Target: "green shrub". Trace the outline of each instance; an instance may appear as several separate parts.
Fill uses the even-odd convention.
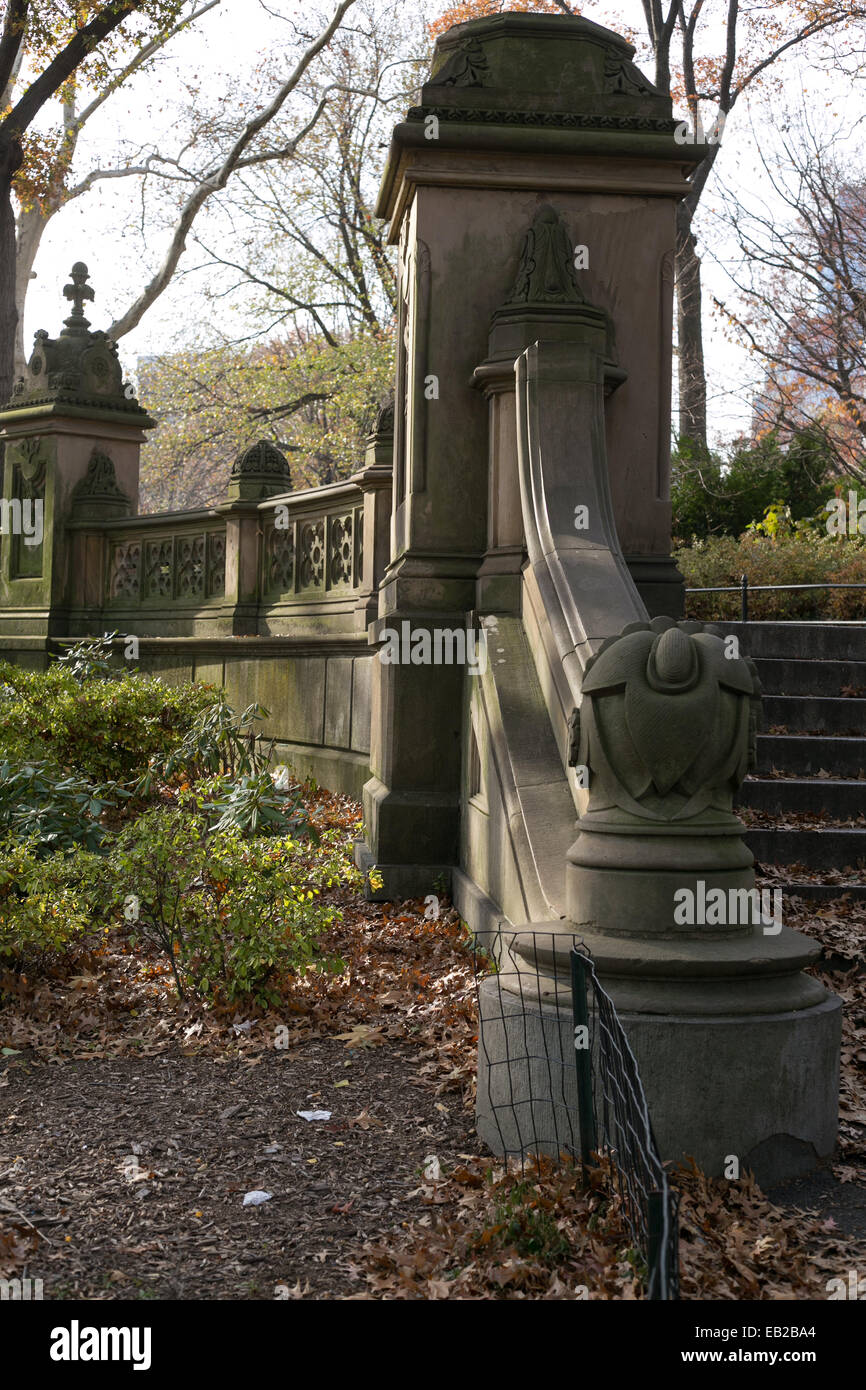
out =
[[[265,1004],[279,997],[270,985],[280,976],[303,973],[308,968],[343,964],[317,955],[315,941],[336,919],[335,911],[322,905],[318,889],[308,885],[292,839],[244,841],[237,832],[218,832],[208,841],[208,864],[200,897],[207,909],[196,917],[196,929],[187,942],[187,966],[199,994],[233,1003],[246,997]]]
[[[72,946],[81,942],[88,933],[99,929],[91,917],[92,900],[91,881],[94,857],[78,849],[42,858],[38,844],[24,842],[12,843],[0,842],[0,965],[19,971],[42,968],[58,959]]]
[[[255,702],[239,716],[227,701],[223,691],[216,691],[209,702],[199,709],[178,744],[156,768],[167,779],[179,773],[189,779],[196,779],[215,774],[233,776],[257,774],[267,767],[271,750],[261,750],[254,726],[268,716],[268,712]]]
[[[303,867],[306,885],[324,891],[339,887],[355,892],[363,887],[364,877],[355,866],[353,859],[352,842],[347,840],[345,831],[335,826],[320,832],[315,841],[301,842],[295,847],[299,874]]]
[[[808,528],[783,528],[768,536],[753,529],[737,539],[730,537],[710,538],[675,552],[675,558],[689,588],[739,586],[741,574],[746,573],[750,585],[805,584],[827,582],[866,582],[866,542],[863,538],[831,537]],[[819,590],[749,594],[749,617],[755,619],[812,620],[820,617],[866,621],[866,590]],[[700,620],[737,620],[741,614],[739,593],[725,594],[687,595],[686,610],[689,617]]]
[[[473,1243],[476,1248],[490,1247],[516,1253],[521,1259],[534,1259],[547,1264],[554,1265],[568,1256],[571,1250],[568,1238],[557,1226],[555,1203],[538,1186],[525,1179],[514,1182],[510,1187],[502,1188],[497,1192],[492,1221],[475,1238]]]
[[[696,453],[692,443],[686,440],[673,451],[671,467],[672,534],[682,543],[715,535],[737,536],[763,517],[769,507],[776,505],[787,507],[794,521],[823,515],[823,504],[833,493],[834,485],[828,448],[819,434],[805,429],[783,446],[774,432],[754,444],[734,446],[726,456],[715,452]]]
[[[120,832],[105,859],[97,887],[101,907],[126,922],[131,941],[142,940],[165,955],[170,964],[180,996],[186,995],[185,946],[199,906],[195,886],[203,882],[206,862],[206,828],[203,817],[189,810],[157,808],[146,812]]]
[[[119,677],[124,673],[113,663],[113,641],[121,635],[116,631],[101,636],[85,637],[76,642],[60,656],[56,658],[57,664],[66,669],[78,683],[94,679],[106,679]]]
[[[78,776],[60,774],[50,762],[18,764],[3,760],[0,764],[0,835],[6,834],[11,840],[28,841],[41,858],[58,850],[66,851],[78,845],[95,852],[102,846],[107,834],[101,818],[105,810],[116,807],[130,793],[116,783],[96,784]]]
[[[168,958],[180,997],[195,993],[208,1000],[231,1003],[247,997],[265,1003],[273,997],[272,979],[323,961],[315,955],[315,939],[334,919],[334,912],[321,904],[318,887],[309,884],[309,865],[297,842],[289,838],[245,841],[237,831],[208,832],[206,818],[187,801],[183,808],[150,810],[122,830],[102,865],[100,898],[104,907],[124,918],[132,941],[144,940]]]
[[[317,833],[304,800],[305,786],[299,783],[283,792],[276,789],[271,773],[263,772],[232,778],[221,775],[196,783],[196,801],[209,816],[209,824],[216,831],[233,831],[261,836],[274,835],[318,839]]]
[[[822,596],[826,606],[822,608],[823,615],[832,619],[855,619],[866,622],[866,588],[859,590],[843,590],[829,591]],[[844,563],[833,568],[833,578],[835,582],[866,584],[866,544],[861,543],[857,548],[843,550],[843,555],[847,557]]]
[[[166,759],[182,740],[200,714],[217,700],[216,690],[192,683],[170,688],[155,677],[124,673],[118,678],[94,678],[80,683],[69,668],[57,662],[44,672],[30,672],[2,662],[0,666],[0,755],[14,761],[52,761],[60,771],[79,772],[95,779],[131,780],[145,773],[152,759]]]

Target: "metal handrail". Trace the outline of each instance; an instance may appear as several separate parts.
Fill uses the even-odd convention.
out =
[[[685,588],[685,594],[716,593],[741,593],[741,622],[748,622],[748,596],[750,592],[828,589],[866,589],[866,582],[848,583],[836,583],[832,582],[800,584],[762,585],[750,585],[747,576],[743,573],[739,585],[699,588]]]

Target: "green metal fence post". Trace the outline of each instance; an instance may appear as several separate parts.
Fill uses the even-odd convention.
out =
[[[571,973],[575,1055],[578,1096],[578,1110],[581,1164],[589,1167],[592,1152],[597,1148],[593,1101],[592,1066],[589,1043],[589,1019],[587,998],[586,962],[580,950],[571,949]],[[587,1046],[578,1046],[579,1037],[586,1039]]]
[[[665,1193],[658,1190],[648,1192],[647,1205],[648,1239],[647,1248],[647,1291],[649,1300],[663,1300],[668,1298],[667,1275],[664,1263],[668,1255],[663,1242]]]

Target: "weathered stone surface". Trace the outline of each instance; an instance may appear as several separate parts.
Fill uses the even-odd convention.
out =
[[[94,448],[89,460],[85,477],[78,482],[72,490],[71,499],[71,514],[77,519],[92,517],[106,517],[130,515],[132,510],[130,498],[118,486],[114,463],[108,452]]]
[[[326,667],[326,684],[324,730],[324,744],[337,748],[349,748],[351,741],[352,701],[352,676],[354,663],[351,658],[329,658]]]
[[[836,1142],[840,1001],[830,998],[802,1011],[729,1018],[619,1013],[639,1065],[657,1143],[663,1159],[688,1163],[693,1159],[708,1175],[723,1176],[732,1156],[739,1160],[740,1172],[752,1171],[763,1188],[798,1176],[831,1157]],[[554,1157],[563,1151],[579,1151],[576,1075],[573,1059],[573,1021],[570,1010],[541,1005],[528,1012],[519,995],[500,989],[497,976],[481,984],[480,1003],[485,1045],[479,1052],[477,1123],[479,1134],[494,1152],[538,1149]],[[505,1057],[537,1059],[504,1066]]]
[[[229,482],[228,495],[230,500],[255,500],[288,492],[292,486],[290,465],[284,454],[269,440],[263,438],[240,453],[232,468]]]
[[[375,658],[362,657],[354,659],[353,670],[353,682],[351,748],[355,751],[369,755],[370,747],[372,663]]]

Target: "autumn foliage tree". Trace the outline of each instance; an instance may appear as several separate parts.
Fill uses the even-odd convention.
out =
[[[51,144],[33,124],[53,97],[68,108],[72,82],[98,94],[110,91],[117,76],[137,70],[136,60],[146,61],[160,44],[182,28],[185,0],[105,0],[100,4],[69,0],[8,0],[0,43],[0,89],[5,95],[0,137],[0,403],[9,398],[12,382],[17,310],[15,300],[15,238],[13,194],[19,193],[22,210],[36,197],[34,184],[61,201],[75,140]],[[284,61],[270,93],[258,92],[249,112],[221,101],[223,119],[203,121],[196,141],[185,139],[182,158],[164,157],[156,150],[141,168],[117,170],[149,177],[160,167],[175,190],[169,239],[155,265],[147,258],[151,272],[145,284],[108,329],[115,340],[133,329],[170,283],[184,253],[194,221],[206,204],[222,193],[232,176],[270,160],[289,161],[329,104],[330,91],[323,92],[315,109],[302,111],[293,132],[274,145],[267,140],[267,127],[281,112],[320,53],[327,47],[355,0],[337,0],[333,12],[322,20],[322,27]],[[202,0],[186,13],[187,22],[211,7]],[[75,133],[75,121],[65,136]]]
[[[707,435],[707,392],[703,349],[701,267],[694,221],[703,194],[720,153],[724,124],[744,94],[764,88],[775,78],[780,61],[795,49],[805,48],[815,59],[859,51],[866,40],[866,5],[858,0],[777,0],[772,5],[759,0],[641,0],[643,23],[638,30],[623,24],[618,4],[606,3],[580,5],[563,0],[467,0],[447,8],[431,28],[438,35],[455,23],[512,10],[581,15],[622,32],[654,62],[656,87],[670,93],[677,109],[685,114],[693,136],[712,135],[707,155],[692,177],[690,192],[679,205],[677,220],[676,273],[680,435],[705,450]]]
[[[164,29],[176,21],[183,0],[64,0],[7,0],[0,37],[0,92],[3,98],[0,113],[0,403],[9,399],[12,386],[17,315],[15,292],[16,235],[12,187],[27,161],[35,171],[47,155],[44,138],[34,126],[47,103],[63,91],[76,74],[85,74],[94,81],[106,80],[109,65],[125,39]],[[20,93],[14,87],[23,74]]]
[[[363,440],[373,424],[375,402],[383,398],[393,377],[393,336],[387,333],[344,335],[332,346],[318,333],[297,328],[251,346],[230,344],[165,354],[139,363],[139,389],[160,422],[142,451],[141,497],[143,511],[170,510],[213,505],[224,500],[232,463],[241,451],[261,438],[269,438],[289,458],[293,488],[315,487],[348,477],[363,464]]]
[[[313,486],[342,479],[360,466],[370,417],[393,378],[394,328],[397,294],[395,249],[387,243],[387,225],[374,215],[383,155],[393,124],[411,102],[429,61],[429,41],[419,11],[400,0],[357,0],[350,25],[343,28],[299,88],[298,96],[312,110],[330,93],[321,117],[292,160],[267,160],[245,167],[229,198],[214,207],[206,225],[194,233],[213,306],[212,322],[199,326],[195,345],[162,354],[138,383],[144,400],[161,423],[142,455],[142,489],[148,506],[196,505],[222,497],[230,466],[241,447],[267,436],[290,457],[294,486]],[[234,312],[256,333],[255,343],[229,341]],[[290,136],[286,117],[276,118],[270,136],[275,144]]]
[[[734,298],[716,301],[738,338],[747,342],[763,368],[763,382],[755,402],[756,434],[777,431],[788,436],[806,428],[820,434],[838,470],[866,487],[866,173],[834,139],[815,133],[804,114],[801,123],[784,134],[778,155],[763,160],[762,194],[728,201],[728,220],[741,252],[740,264],[729,271],[735,290]]]

